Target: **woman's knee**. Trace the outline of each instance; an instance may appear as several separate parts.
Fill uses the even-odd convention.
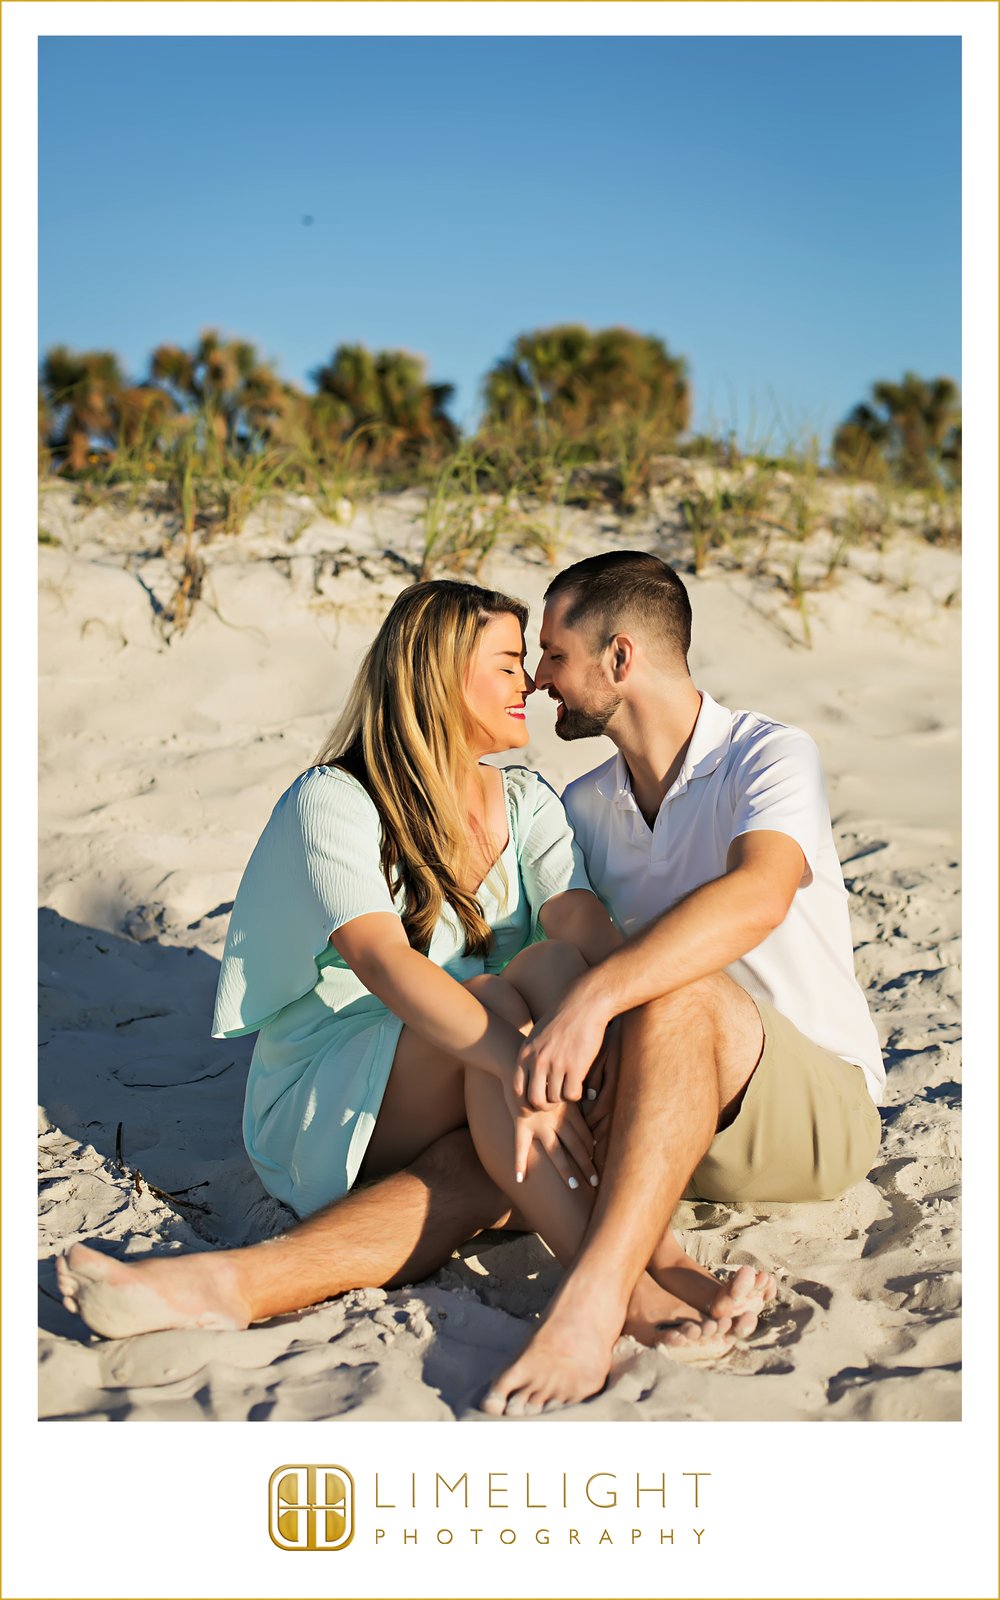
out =
[[[567,941],[544,939],[525,947],[510,964],[517,971],[521,966],[530,967],[532,971],[550,973],[568,984],[588,970],[587,963],[578,949]]]
[[[532,1018],[526,1002],[514,986],[502,977],[484,973],[467,980],[464,986],[479,999],[485,1008],[519,1028],[531,1022]]]

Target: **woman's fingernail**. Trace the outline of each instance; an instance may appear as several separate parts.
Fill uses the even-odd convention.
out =
[[[578,1186],[578,1180],[574,1177],[568,1177],[568,1185],[570,1188],[575,1190]]]
[[[591,1186],[598,1186],[599,1179],[597,1174],[592,1174],[590,1180]]]
[[[518,1184],[522,1183],[524,1175],[523,1171],[517,1171],[515,1175],[515,1179]]]

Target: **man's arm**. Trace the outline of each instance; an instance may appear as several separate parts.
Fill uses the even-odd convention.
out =
[[[550,898],[543,906],[539,914],[539,920],[546,937],[551,940],[562,940],[575,946],[589,966],[593,967],[625,942],[603,904],[591,890],[572,889]]]
[[[560,1099],[579,1100],[586,1075],[613,1017],[721,970],[760,944],[784,919],[803,876],[805,857],[801,847],[787,833],[758,829],[735,838],[729,850],[725,875],[695,890],[578,980],[552,1015],[539,1021],[520,1053],[514,1088],[536,1108]]]

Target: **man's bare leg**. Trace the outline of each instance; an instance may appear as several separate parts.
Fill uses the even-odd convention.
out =
[[[744,1338],[753,1332],[761,1309],[775,1296],[774,1274],[745,1266],[724,1283],[686,1253],[675,1232],[668,1225],[646,1269],[654,1281],[680,1303],[677,1316],[717,1321],[731,1319],[734,1333]],[[503,976],[523,997],[533,1018],[545,1015],[587,967],[583,957],[570,945],[554,943],[530,947],[505,968]],[[745,1087],[745,1082],[731,1100],[722,1102],[718,1126],[725,1126],[737,1113]],[[700,1329],[682,1324],[672,1345],[688,1344],[700,1335]],[[629,1319],[635,1331],[641,1326],[646,1313],[638,1304],[632,1307]],[[603,1170],[606,1144],[596,1163]],[[643,1342],[651,1342],[648,1332]]]
[[[663,1235],[690,1176],[716,1131],[721,1110],[742,1092],[760,1058],[763,1036],[759,1015],[750,997],[726,976],[719,973],[624,1015],[619,1081],[606,1165],[589,1228],[576,1261],[557,1292],[545,1320],[519,1359],[495,1380],[482,1408],[497,1415],[511,1408],[534,1410],[551,1403],[574,1403],[600,1390],[609,1371],[612,1347],[626,1321],[633,1292]]]
[[[466,1127],[434,1140],[405,1170],[358,1188],[280,1236],[246,1248],[119,1260],[77,1243],[57,1263],[57,1278],[67,1309],[79,1313],[92,1330],[111,1339],[171,1327],[238,1329],[265,1318],[300,1309],[356,1287],[375,1285],[390,1287],[423,1279],[443,1264],[458,1244],[505,1218],[510,1206],[482,1169]]]

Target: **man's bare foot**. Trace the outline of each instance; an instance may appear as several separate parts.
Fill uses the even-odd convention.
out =
[[[760,1313],[775,1298],[776,1284],[773,1274],[744,1265],[728,1280],[722,1281],[686,1253],[676,1235],[672,1232],[669,1240],[658,1248],[650,1273],[663,1289],[688,1303],[705,1317],[713,1319],[730,1318],[735,1335],[746,1338],[755,1330]]]
[[[663,1348],[672,1358],[683,1361],[704,1361],[726,1355],[732,1347],[737,1333],[730,1316],[707,1317],[662,1288],[647,1274],[643,1274],[631,1296],[623,1332],[650,1346]]]
[[[623,1318],[600,1293],[592,1293],[567,1279],[554,1299],[546,1318],[516,1361],[495,1379],[479,1406],[488,1415],[528,1416],[546,1409],[578,1403],[597,1393],[603,1386],[610,1369],[612,1348],[621,1330]]]
[[[225,1260],[225,1252],[199,1253],[124,1261],[99,1253],[83,1244],[76,1244],[56,1262],[57,1282],[67,1310],[79,1314],[90,1329],[106,1338],[121,1338],[169,1328],[225,1330],[243,1329],[249,1325],[249,1310],[239,1291],[234,1270]]]

